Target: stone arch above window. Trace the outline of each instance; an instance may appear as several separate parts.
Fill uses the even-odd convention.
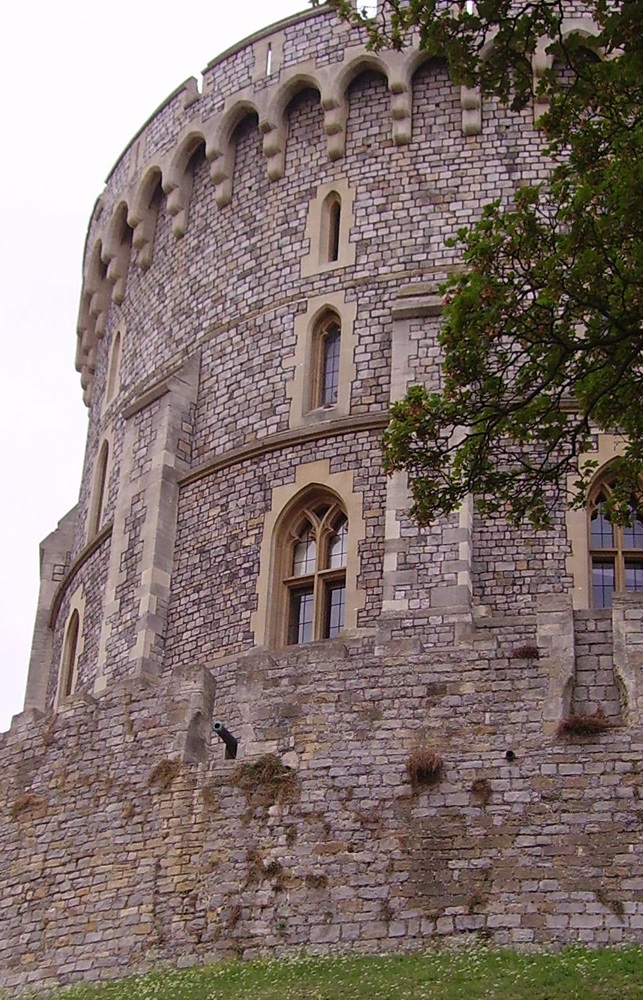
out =
[[[341,267],[353,266],[355,262],[355,244],[350,242],[350,233],[354,223],[353,203],[355,194],[342,177],[320,186],[310,204],[305,234],[309,242],[309,252],[302,260],[301,272],[303,277]]]
[[[353,491],[353,474],[349,472],[330,474],[328,459],[298,466],[295,481],[273,490],[271,510],[265,516],[258,583],[258,609],[253,616],[252,623],[256,644],[280,648],[299,643],[330,638],[357,627],[357,613],[364,603],[364,593],[358,590],[359,562],[358,544],[365,536],[361,494]]]

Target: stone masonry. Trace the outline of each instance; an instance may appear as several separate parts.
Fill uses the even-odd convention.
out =
[[[42,581],[24,710],[0,739],[0,985],[12,993],[173,964],[270,954],[409,951],[474,938],[528,948],[643,940],[643,624],[643,600],[617,594],[611,610],[592,609],[576,566],[587,563],[587,521],[558,510],[549,529],[538,531],[479,516],[472,498],[456,516],[421,529],[409,518],[405,482],[382,473],[380,444],[389,406],[413,381],[440,384],[440,282],[459,261],[445,241],[495,197],[509,199],[520,184],[546,177],[535,107],[518,114],[452,84],[445,66],[410,47],[401,53],[368,53],[361,36],[323,9],[293,17],[251,37],[209,64],[200,91],[192,79],[178,88],[138,132],[113,169],[89,224],[76,356],[90,421],[79,502],[41,546]],[[333,496],[347,513],[346,627],[335,637],[289,647],[274,639],[287,592],[278,569],[289,505],[315,492]],[[342,330],[337,401],[315,405],[316,323],[330,314]],[[342,200],[336,250],[329,254],[323,241],[328,191]],[[219,718],[239,740],[238,760],[227,759],[211,724]],[[579,4],[570,3],[567,31],[591,31]],[[560,725],[581,716],[606,720],[594,733]],[[435,781],[412,770],[418,755],[438,763]]]

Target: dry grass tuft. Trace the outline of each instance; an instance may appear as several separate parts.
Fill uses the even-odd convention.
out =
[[[414,789],[422,785],[430,785],[437,784],[443,775],[444,769],[444,763],[441,756],[428,748],[419,747],[413,750],[408,757],[406,767]]]
[[[242,906],[238,903],[231,906],[228,914],[227,923],[229,929],[234,930],[240,921],[242,914]]]
[[[129,820],[134,816],[135,810],[134,804],[130,801],[128,801],[123,804],[121,815],[123,820]]]
[[[490,783],[487,778],[482,777],[474,780],[471,786],[471,793],[477,801],[483,805],[487,805],[492,796],[492,791]]]
[[[56,716],[54,715],[49,724],[43,730],[41,736],[42,742],[45,747],[49,747],[55,743],[55,732]]]
[[[613,723],[605,717],[604,712],[600,709],[592,715],[583,716],[572,713],[561,721],[557,731],[559,736],[589,736],[601,733],[609,730],[614,727]]]
[[[524,644],[517,647],[513,650],[512,658],[517,659],[537,660],[540,656],[539,650],[537,646],[530,644]]]
[[[212,812],[217,812],[220,808],[220,797],[219,784],[214,782],[208,782],[202,787],[201,794],[204,805],[206,809]]]
[[[621,900],[611,897],[605,887],[601,886],[594,890],[597,900],[609,909],[617,918],[622,920],[625,912],[625,908],[624,904]]]
[[[305,877],[305,884],[307,888],[316,889],[326,888],[328,885],[328,877],[324,874],[320,874],[308,873]]]
[[[149,776],[148,783],[149,787],[155,787],[160,790],[166,790],[171,784],[180,772],[180,762],[164,759],[155,766]]]
[[[252,762],[244,762],[236,767],[229,778],[229,783],[243,792],[249,807],[278,805],[298,799],[299,793],[297,774],[292,768],[282,764],[275,754],[267,754]]]
[[[26,814],[43,809],[46,805],[46,801],[43,797],[33,793],[28,792],[20,795],[13,801],[10,811],[11,820],[15,820]]]
[[[274,890],[279,891],[284,888],[286,880],[286,873],[280,862],[276,860],[266,862],[261,851],[256,848],[249,848],[246,853],[247,869],[245,887],[249,887],[266,880],[272,881]]]

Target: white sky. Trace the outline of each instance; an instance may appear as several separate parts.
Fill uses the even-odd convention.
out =
[[[5,447],[0,484],[0,524],[4,533],[0,563],[0,733],[9,727],[11,716],[22,709],[38,586],[38,544],[77,501],[87,422],[78,375],[74,369],[75,335],[85,231],[95,199],[101,192],[106,175],[133,134],[172,90],[188,76],[198,76],[212,58],[256,30],[308,7],[305,0],[242,0],[237,5],[223,0],[195,0],[178,6],[165,0],[112,0],[108,5],[89,0],[34,0],[8,5],[3,16],[0,80],[3,103],[0,177],[3,205],[0,233],[0,410]]]

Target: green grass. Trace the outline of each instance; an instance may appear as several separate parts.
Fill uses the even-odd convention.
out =
[[[576,947],[557,954],[528,955],[479,947],[458,951],[444,951],[415,956],[356,957],[232,963],[151,974],[99,986],[78,986],[55,995],[66,1000],[435,1000],[586,1000],[640,1000],[643,996],[643,948],[588,951]]]

